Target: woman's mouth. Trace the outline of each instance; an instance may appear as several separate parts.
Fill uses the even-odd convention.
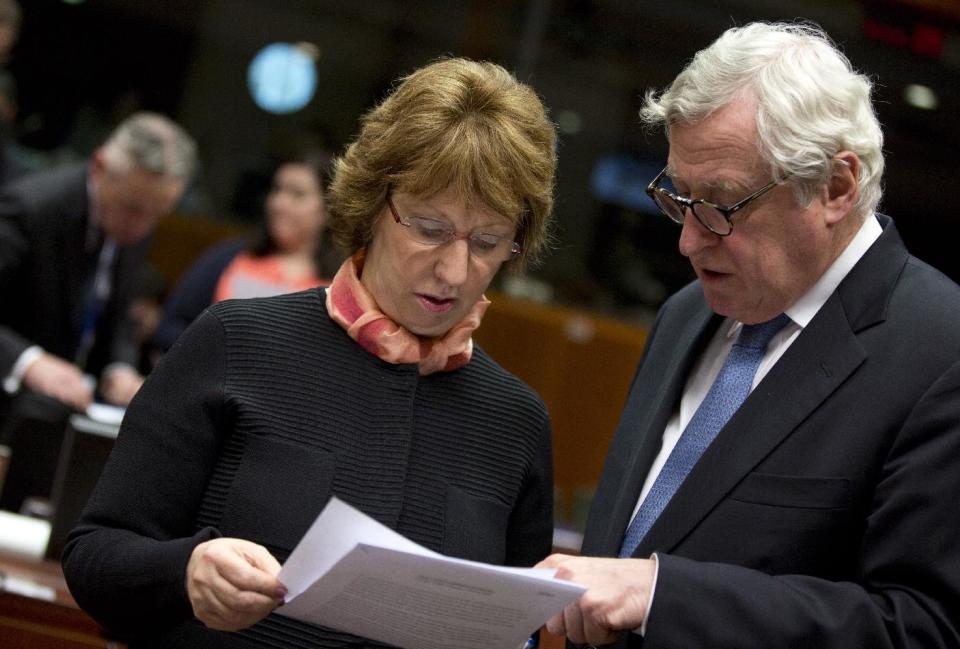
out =
[[[425,294],[416,294],[419,300],[425,309],[432,312],[441,313],[445,312],[452,308],[456,300],[452,298],[438,298]]]

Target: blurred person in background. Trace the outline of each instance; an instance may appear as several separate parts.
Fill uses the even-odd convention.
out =
[[[16,80],[8,70],[0,68],[0,187],[12,180],[25,175],[31,171],[37,171],[42,168],[35,156],[20,146],[15,137],[16,121],[18,110],[18,94]]]
[[[0,0],[0,66],[5,66],[9,61],[12,50],[18,39],[22,20],[22,10],[16,0]]]
[[[320,285],[327,285],[343,259],[343,255],[326,236],[326,180],[329,174],[330,158],[324,151],[312,150],[285,157],[277,166],[264,206],[264,217],[257,236],[253,241],[229,240],[208,250],[187,271],[164,305],[162,317],[154,337],[153,347],[161,352],[167,351],[186,328],[210,304],[231,298],[263,297],[298,291]]]
[[[272,614],[286,594],[277,577],[281,565],[334,494],[415,542],[447,555],[497,564],[530,565],[550,551],[552,536],[552,459],[549,417],[539,396],[473,344],[472,335],[489,303],[483,293],[503,265],[521,268],[543,250],[553,202],[556,134],[537,95],[498,65],[448,58],[416,70],[363,119],[360,134],[337,163],[330,191],[330,228],[349,255],[328,286],[280,296],[219,302],[205,311],[162,359],[129,407],[111,458],[64,552],[64,571],[73,595],[84,609],[135,647],[373,647],[377,643]]]
[[[152,343],[163,312],[163,303],[166,295],[164,274],[155,266],[147,261],[141,268],[135,283],[128,313],[132,326],[134,340],[141,350],[138,369],[144,376],[149,373],[154,365],[151,358],[153,350]]]
[[[150,235],[161,216],[174,209],[196,166],[196,144],[175,122],[155,113],[139,113],[122,122],[88,162],[35,173],[7,185],[0,192],[0,376],[4,380],[0,406],[9,406],[12,397],[26,391],[47,398],[70,409],[83,410],[93,401],[95,390],[91,377],[100,377],[99,394],[111,403],[125,406],[143,381],[136,369],[138,353],[127,315],[131,295]]]
[[[6,68],[13,48],[18,38],[22,19],[21,9],[16,0],[0,0],[0,186],[22,173],[12,150],[16,143],[14,139],[14,124],[18,108],[16,81]]]

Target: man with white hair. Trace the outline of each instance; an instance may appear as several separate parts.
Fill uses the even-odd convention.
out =
[[[960,647],[960,534],[954,498],[960,491],[960,287],[907,252],[891,219],[878,213],[883,165],[882,134],[870,100],[871,86],[821,30],[810,24],[753,24],[731,29],[695,57],[662,94],[648,93],[641,115],[648,124],[664,126],[671,146],[666,167],[647,188],[662,213],[680,225],[679,250],[690,260],[698,279],[666,302],[653,326],[595,497],[580,558],[554,554],[541,564],[589,587],[583,597],[546,625],[576,643],[650,649]]]
[[[106,400],[125,406],[144,379],[134,369],[137,354],[127,313],[137,271],[143,261],[148,238],[161,216],[175,208],[196,166],[196,145],[180,126],[160,114],[140,112],[120,124],[88,162],[37,173],[5,186],[0,193],[0,376],[0,424],[10,397],[24,391],[48,397],[72,409],[82,410],[90,404],[95,390],[90,378],[100,376],[100,392]]]

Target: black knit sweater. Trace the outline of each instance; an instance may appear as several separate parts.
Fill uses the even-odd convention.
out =
[[[530,565],[549,553],[552,527],[552,475],[549,418],[537,394],[475,347],[471,363],[453,372],[419,376],[415,365],[391,365],[364,351],[327,315],[322,289],[278,297],[224,302],[209,309],[184,335],[153,372],[128,409],[114,452],[86,509],[64,552],[64,570],[72,593],[85,611],[136,646],[181,647],[364,647],[374,643],[274,615],[240,633],[211,632],[193,618],[184,586],[185,566],[195,545],[220,535],[260,542],[282,562],[333,494],[418,543],[448,555],[507,565]]]

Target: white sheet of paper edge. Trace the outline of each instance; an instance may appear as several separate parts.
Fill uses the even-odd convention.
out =
[[[278,579],[288,588],[287,603],[276,611],[282,615],[410,649],[515,649],[538,627],[585,591],[582,586],[553,578],[553,571],[504,567],[445,557],[410,541],[338,499],[333,497],[283,566]]]
[[[88,406],[86,412],[87,417],[97,422],[116,426],[120,425],[125,413],[125,408],[118,406],[95,402]]]

